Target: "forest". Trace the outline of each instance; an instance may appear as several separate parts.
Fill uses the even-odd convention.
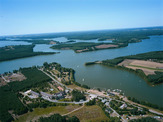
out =
[[[33,52],[33,49],[35,45],[20,45],[18,46],[8,46],[0,48],[0,61],[3,61],[16,59],[21,58],[34,56],[38,55],[42,55],[55,54],[54,52]]]
[[[29,89],[33,87],[35,87],[44,82],[47,82],[51,80],[50,78],[40,71],[35,67],[30,67],[32,68],[20,68],[20,71],[24,74],[27,79],[23,81],[18,81],[12,82],[7,85],[0,87],[0,120],[3,122],[5,122],[13,120],[13,118],[10,113],[18,115],[20,115],[27,112],[28,111],[28,107],[24,106],[21,102],[18,97],[18,93],[20,90],[24,91]]]
[[[80,120],[75,116],[70,117],[66,116],[62,116],[59,114],[54,114],[49,117],[40,117],[38,121],[39,122],[80,122]]]
[[[85,98],[84,93],[81,93],[81,92],[77,90],[73,90],[72,93],[72,101],[76,101],[79,102],[81,100],[86,100],[86,96]]]

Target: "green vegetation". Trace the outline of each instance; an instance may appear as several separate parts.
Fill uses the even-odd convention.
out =
[[[49,65],[46,61],[43,65],[44,67],[44,69],[46,72],[50,73],[50,72],[49,72],[47,71],[51,71],[51,73],[53,73],[55,76],[54,78],[61,78],[61,82],[66,85],[71,85],[74,81],[75,83],[74,73],[76,72],[71,68],[67,68],[63,67],[59,64],[55,62],[49,63]]]
[[[155,71],[155,74],[157,75],[148,75],[147,77],[149,80],[149,82],[157,84],[162,83],[163,83],[163,72],[161,72]]]
[[[12,82],[9,83],[9,87],[14,91],[16,92],[19,91],[23,90],[27,90],[33,87],[36,87],[40,84],[44,82],[47,82],[51,80],[49,77],[40,71],[35,67],[30,67],[32,68],[20,68],[20,72],[25,75],[25,76],[27,79],[21,82],[18,81]]]
[[[119,66],[117,65],[126,59],[132,59],[145,60],[149,60],[155,62],[161,62],[163,59],[163,51],[154,51],[156,52],[151,52],[140,54],[128,56],[120,57],[114,59],[106,60],[102,61],[102,64],[105,65],[113,67],[120,69],[122,69],[133,72],[137,74],[149,83],[149,84],[154,85],[158,84],[163,83],[163,72],[159,72],[163,70],[161,69],[157,69],[159,70],[154,72],[156,73],[152,75],[145,75],[143,71],[139,69],[134,70],[132,69],[127,68],[123,66]],[[150,69],[149,66],[148,69]],[[152,67],[151,69],[153,70]]]
[[[17,93],[21,90],[26,90],[37,86],[41,83],[50,81],[50,78],[45,75],[45,74],[38,70],[37,69],[36,67],[31,67],[33,68],[21,68],[20,71],[24,74],[27,79],[20,82],[21,81],[18,81],[12,82],[7,85],[0,87],[0,107],[1,105],[0,114],[0,120],[3,122],[9,121],[13,120],[12,116],[7,112],[12,111],[9,113],[17,114],[15,115],[20,115],[26,113],[29,109],[28,107],[22,104],[18,97],[21,96]]]
[[[81,100],[86,100],[86,96],[85,98],[84,93],[81,93],[81,92],[77,90],[73,90],[72,93],[72,101],[76,101],[79,102]]]
[[[99,43],[85,42],[77,42],[79,43],[67,44],[61,44],[52,46],[51,48],[56,49],[71,49],[75,51],[76,53],[80,52],[84,52],[97,50],[106,49],[118,48],[127,46],[129,44],[125,44],[113,43]],[[103,48],[97,48],[95,47],[103,44],[106,44],[117,45],[117,47],[113,47]]]
[[[128,100],[130,100],[136,103],[150,107],[155,109],[159,109],[159,110],[163,111],[163,108],[158,106],[158,105],[153,104],[145,101],[140,101],[133,97],[128,97]]]
[[[153,118],[149,117],[145,117],[140,119],[135,119],[128,121],[131,122],[159,122],[159,121]]]
[[[138,108],[130,105],[127,105],[131,108],[130,109],[126,108],[121,109],[120,107],[122,104],[123,103],[113,100],[110,102],[110,107],[117,111],[120,115],[126,114],[129,115],[144,115],[149,111],[146,109],[138,110]]]
[[[97,102],[98,106],[100,106],[103,111],[108,118],[109,118],[109,122],[121,122],[119,117],[111,117],[109,113],[104,110],[109,109],[104,105],[106,104],[102,103],[99,99]]]
[[[26,113],[19,117],[18,118],[18,119],[14,121],[16,122],[25,122],[30,120],[33,121],[37,119],[35,118],[38,118],[42,116],[46,115],[48,116],[53,114],[58,113],[62,115],[67,113],[79,107],[79,105],[75,105],[61,106],[60,105],[58,106],[59,105],[45,108],[34,108],[32,112],[30,112]]]
[[[55,115],[51,115],[50,117],[43,117],[39,118],[38,122],[80,122],[78,118],[76,116],[70,117],[66,116],[62,116],[59,114],[53,114]]]
[[[21,45],[19,46],[8,46],[0,48],[0,61],[3,61],[16,59],[21,58],[34,56],[39,55],[43,55],[54,54],[54,52],[33,52],[33,49],[35,45]]]
[[[78,86],[83,88],[90,89],[90,87],[84,84],[82,85],[79,83],[75,81],[73,83]]]
[[[132,59],[145,60],[149,60],[149,59],[153,61],[158,62],[162,60],[163,60],[163,51],[154,51],[152,52],[144,53],[140,54],[127,56],[116,58],[117,59]]]
[[[96,104],[96,100],[94,99],[93,99],[86,103],[87,106],[91,106]]]

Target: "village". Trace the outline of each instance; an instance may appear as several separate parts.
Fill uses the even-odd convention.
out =
[[[88,104],[93,101],[95,101],[95,103],[99,103],[103,109],[105,113],[112,117],[115,117],[120,118],[121,121],[126,122],[129,120],[136,119],[142,117],[152,117],[162,121],[163,120],[162,118],[163,114],[158,112],[152,111],[143,106],[139,106],[138,104],[135,104],[127,99],[127,97],[125,97],[123,92],[119,89],[112,89],[114,90],[108,89],[107,90],[91,89],[81,88],[81,87],[74,85],[74,70],[72,69],[64,68],[60,66],[62,65],[55,63],[44,63],[44,65],[36,68],[51,78],[52,80],[46,84],[46,85],[29,89],[28,90],[19,92],[22,96],[20,97],[21,101],[22,101],[28,105],[33,104],[37,101],[38,102],[43,101],[41,100],[52,102],[50,103],[67,104],[76,104],[81,105]],[[22,82],[21,81],[27,78],[20,72],[18,71],[13,72],[15,73],[10,73],[2,74],[0,78],[1,82],[1,83],[6,84],[10,82],[18,81]],[[72,92],[76,90],[77,90],[82,97],[77,100],[72,98],[75,97]],[[76,87],[71,87],[72,85]]]

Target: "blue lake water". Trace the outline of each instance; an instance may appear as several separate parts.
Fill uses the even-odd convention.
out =
[[[142,100],[146,100],[152,103],[157,104],[161,106],[163,106],[163,85],[159,85],[154,87],[149,86],[144,80],[133,73],[122,70],[111,68],[101,65],[97,65],[87,66],[87,67],[83,64],[86,62],[101,60],[112,59],[121,56],[132,55],[153,51],[158,51],[163,50],[163,36],[151,36],[150,39],[146,39],[141,42],[137,43],[132,43],[127,46],[127,47],[116,49],[111,49],[101,50],[89,52],[80,53],[76,53],[72,50],[55,50],[48,48],[52,45],[40,44],[36,45],[34,49],[34,51],[55,52],[60,52],[59,54],[47,55],[38,56],[26,58],[19,59],[8,61],[0,62],[0,73],[6,72],[7,71],[11,71],[15,69],[19,69],[21,67],[28,67],[36,65],[41,65],[45,62],[57,62],[61,64],[62,66],[72,68],[76,71],[75,76],[77,82],[88,85],[92,87],[106,88],[121,89],[124,91],[125,95],[135,97]],[[84,77],[84,82],[83,80]]]
[[[2,47],[14,45],[30,45],[31,43],[23,41],[0,41],[0,47]]]

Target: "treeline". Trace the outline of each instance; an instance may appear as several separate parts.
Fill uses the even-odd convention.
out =
[[[35,45],[19,45],[17,46],[8,46],[0,48],[0,61],[3,61],[16,59],[21,58],[34,56],[38,55],[42,55],[55,54],[54,52],[33,52],[33,49]]]
[[[129,68],[127,68],[123,66],[119,66],[117,65],[126,59],[131,59],[146,60],[150,60],[155,62],[159,62],[163,60],[163,51],[153,51],[155,52],[151,52],[140,54],[128,56],[120,57],[113,59],[106,60],[102,61],[102,64],[105,65],[113,67],[120,69],[122,69],[133,72],[137,74],[150,84],[153,85],[154,85],[158,84],[163,83],[163,72],[155,71],[155,74],[151,75],[145,75],[143,71],[139,69],[134,70]]]
[[[159,109],[159,110],[163,111],[163,107],[159,107],[159,106],[145,101],[140,101],[133,97],[128,97],[128,100],[130,100],[136,103],[144,105],[155,109]]]
[[[65,37],[69,39],[70,40],[76,39],[85,40],[97,39],[102,40],[110,39],[111,40],[115,40],[117,42],[137,42],[143,39],[146,39],[150,37],[148,36],[157,35],[163,35],[163,27],[148,27],[144,28],[138,28],[126,29],[102,30],[92,31],[74,32],[69,32],[57,33],[41,34],[31,35],[27,35],[23,37],[20,38],[23,39],[30,39],[28,38],[35,40],[41,40],[49,38]],[[1,39],[6,39],[2,37]],[[45,40],[44,40],[45,42],[47,41]]]
[[[158,61],[163,60],[163,51],[155,51],[151,52],[145,53],[134,55],[127,56],[116,58],[119,59],[134,59],[145,60],[149,60],[149,59],[153,61]]]
[[[13,120],[13,118],[9,112],[10,111],[12,112],[13,110],[13,114],[20,115],[26,113],[29,109],[28,107],[24,106],[21,102],[18,97],[19,96],[18,92],[23,90],[24,91],[33,87],[39,86],[40,83],[46,82],[50,81],[50,78],[40,71],[35,67],[31,67],[33,68],[20,68],[20,72],[21,70],[22,74],[24,74],[27,79],[20,82],[21,81],[18,81],[12,82],[7,85],[0,87],[0,120],[3,122],[5,122]]]
[[[81,93],[83,92],[77,90],[73,90],[71,94],[72,94],[72,101],[80,102],[78,101],[82,100],[86,100],[86,98],[84,94],[85,93]]]
[[[38,121],[39,122],[80,122],[80,120],[75,116],[70,117],[66,116],[62,116],[59,114],[53,114],[55,115],[51,115],[50,117],[40,117]]]
[[[90,87],[84,84],[83,85],[75,81],[73,83],[78,86],[83,88],[90,89]]]
[[[109,63],[115,65],[119,64],[121,62],[126,59],[133,59],[144,60],[159,61],[163,60],[163,51],[155,51],[151,52],[145,53],[134,55],[120,57],[113,59],[108,60],[104,60],[103,63]]]
[[[147,77],[149,81],[150,82],[154,84],[158,84],[163,83],[163,72],[161,72],[155,71],[155,75],[148,75]]]

